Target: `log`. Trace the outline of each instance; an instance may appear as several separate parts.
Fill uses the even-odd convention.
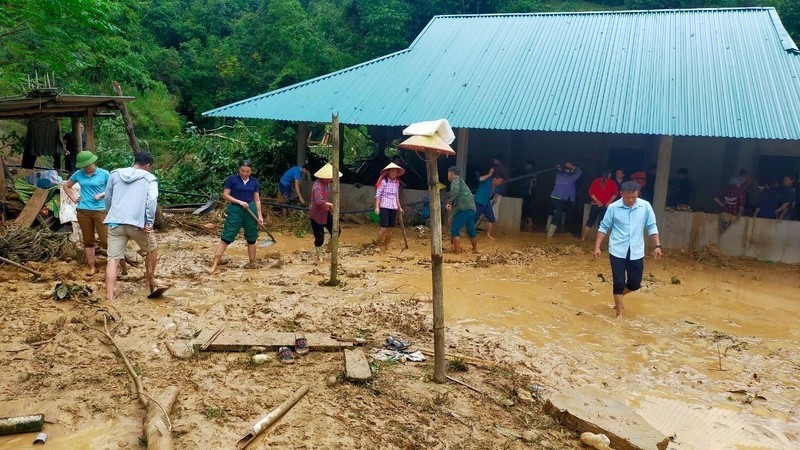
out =
[[[31,415],[0,418],[0,435],[7,435],[42,431],[44,424],[44,414],[33,414]]]
[[[84,150],[92,151],[93,152],[96,150],[95,145],[94,122],[95,109],[87,109],[85,116],[85,122],[84,129],[86,137],[86,146]]]
[[[121,112],[126,132],[128,136],[132,150],[134,154],[140,152],[140,150],[137,139],[134,132],[133,123],[128,112],[126,102],[118,102],[118,106]],[[112,83],[116,95],[122,98],[123,94],[121,88],[118,82],[114,81]]]
[[[170,386],[163,391],[161,395],[154,401],[149,401],[147,405],[147,412],[143,424],[143,432],[147,439],[147,450],[174,450],[174,444],[171,434],[171,424],[167,415],[173,407],[175,403],[179,392],[179,388],[175,386]]]
[[[3,257],[0,257],[0,262],[12,265],[18,268],[31,274],[36,278],[40,278],[42,274],[39,272],[35,270],[29,268],[25,266]]]
[[[243,449],[250,445],[260,433],[271,426],[296,404],[308,391],[308,386],[303,386],[288,399],[277,408],[261,419],[253,425],[248,433],[236,443],[237,449]]]

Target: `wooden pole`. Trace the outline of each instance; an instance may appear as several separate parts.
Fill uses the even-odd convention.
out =
[[[75,141],[75,149],[76,155],[83,150],[82,134],[80,130],[81,124],[80,117],[74,115],[71,119],[73,138]]]
[[[38,271],[34,270],[10,260],[0,256],[0,263],[9,264],[20,269],[33,275],[37,278],[40,278],[42,274]]]
[[[654,197],[652,200],[652,206],[656,215],[657,220],[663,219],[667,197],[668,181],[670,172],[673,138],[672,136],[660,136],[658,148],[658,157],[656,169],[657,171],[655,180],[648,180],[648,182],[654,182]]]
[[[85,117],[85,122],[86,146],[86,150],[94,152],[96,150],[95,146],[94,125],[94,109],[87,109]]]
[[[309,388],[306,384],[299,389],[289,398],[278,407],[262,418],[252,426],[248,434],[238,441],[236,445],[237,449],[243,449],[250,445],[255,440],[257,436],[276,422],[300,400],[308,391]]]
[[[139,144],[134,132],[133,123],[128,112],[127,106],[125,102],[119,100],[118,105],[121,112],[126,132],[128,136],[132,150],[134,154],[140,152]],[[118,82],[114,81],[112,83],[116,95],[122,98],[123,94],[121,88]]]
[[[446,383],[445,364],[446,360],[445,349],[444,324],[443,289],[443,267],[441,210],[440,192],[438,188],[439,181],[438,172],[438,153],[433,150],[427,150],[425,154],[428,180],[430,205],[430,213],[432,228],[431,234],[432,284],[434,335],[434,381],[438,383]]]
[[[303,167],[306,163],[306,154],[308,135],[308,122],[299,122],[297,126],[297,151],[296,158],[297,166]]]
[[[339,164],[340,146],[340,131],[338,114],[334,114],[332,117],[332,160],[333,171],[332,186],[333,219],[331,243],[331,273],[329,283],[330,286],[338,286],[338,248],[339,226],[340,198]]]

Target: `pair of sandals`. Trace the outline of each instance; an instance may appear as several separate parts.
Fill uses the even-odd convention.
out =
[[[287,364],[291,364],[295,362],[294,356],[291,348],[284,346],[279,349],[278,353],[278,357],[281,362]],[[294,348],[297,355],[303,355],[308,353],[309,351],[307,340],[304,336],[298,336],[295,340]]]

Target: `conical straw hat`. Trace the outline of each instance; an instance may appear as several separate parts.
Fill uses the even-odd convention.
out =
[[[386,172],[392,169],[397,169],[399,172],[398,177],[402,176],[406,171],[405,170],[405,169],[398,165],[392,162],[388,164],[385,168],[381,170],[380,177],[382,177],[386,176]]]
[[[333,179],[333,166],[328,162],[313,175],[317,178],[324,179]],[[341,177],[343,173],[339,172],[339,177]]]
[[[410,150],[419,151],[434,150],[441,154],[448,155],[455,155],[455,151],[450,146],[438,133],[429,136],[419,135],[412,136],[399,144],[399,147]]]

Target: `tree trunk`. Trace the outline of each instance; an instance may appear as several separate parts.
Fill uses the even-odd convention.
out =
[[[128,112],[126,103],[121,101],[117,103],[121,112],[126,132],[128,136],[132,150],[134,154],[140,152],[138,141],[135,134],[132,121]],[[112,83],[116,95],[122,98],[123,94],[121,88],[118,82],[114,81]]]
[[[444,329],[443,284],[442,228],[441,219],[441,209],[440,192],[438,188],[439,181],[438,172],[438,155],[436,151],[428,150],[425,154],[428,180],[431,224],[432,294],[433,302],[434,338],[434,381],[438,383],[445,383],[446,379],[445,362],[446,364]]]

